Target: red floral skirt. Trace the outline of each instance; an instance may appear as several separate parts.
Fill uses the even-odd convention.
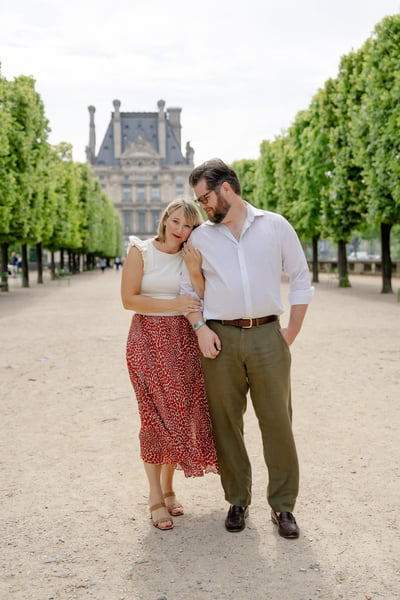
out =
[[[171,316],[165,317],[134,314],[132,320],[127,342],[127,362],[129,374],[137,399],[141,421],[141,427],[139,437],[143,462],[154,464],[175,464],[176,468],[184,471],[185,476],[201,476],[208,472],[218,473],[217,461],[208,407],[197,339],[187,319],[183,316]]]

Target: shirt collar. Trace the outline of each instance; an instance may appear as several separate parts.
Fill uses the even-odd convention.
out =
[[[252,224],[255,219],[257,216],[261,216],[263,213],[261,210],[246,202],[247,209],[247,213],[246,218],[244,222],[241,235],[243,235]]]
[[[251,222],[253,221],[255,216],[263,216],[265,213],[265,211],[254,206],[246,202],[247,208],[247,219]]]
[[[247,215],[245,221],[245,225],[248,226],[253,222],[255,217],[258,216],[263,216],[265,213],[265,211],[256,207],[245,201],[247,209]],[[204,224],[208,226],[217,227],[224,224],[220,223],[214,223],[208,220],[204,223]]]

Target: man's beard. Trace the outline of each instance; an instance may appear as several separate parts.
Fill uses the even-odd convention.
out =
[[[214,223],[221,223],[226,216],[231,206],[220,194],[216,192],[217,198],[217,204],[213,211],[212,215],[208,215],[209,220]]]

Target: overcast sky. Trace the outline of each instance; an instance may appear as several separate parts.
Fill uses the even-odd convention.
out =
[[[195,151],[195,164],[217,155],[228,162],[244,158],[258,158],[261,140],[273,138],[291,125],[297,112],[307,108],[312,97],[328,78],[336,77],[341,56],[360,47],[383,17],[400,12],[400,0],[169,0],[0,0],[0,58],[2,74],[9,80],[21,74],[34,76],[51,127],[50,142],[55,144],[63,140],[72,144],[74,161],[86,161],[85,147],[88,143],[89,125],[88,105],[96,106],[96,153],[110,119],[114,99],[121,100],[121,112],[157,111],[157,100],[164,99],[167,107],[182,107],[182,149],[189,140]]]

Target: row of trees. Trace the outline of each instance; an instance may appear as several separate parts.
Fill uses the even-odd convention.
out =
[[[51,267],[54,278],[56,269],[54,253],[60,251],[60,269],[64,269],[64,251],[68,256],[68,269],[73,272],[79,269],[80,257],[84,256],[85,268],[92,268],[96,257],[113,257],[122,253],[122,234],[120,220],[111,201],[106,195],[97,179],[93,176],[90,166],[72,161],[72,147],[64,142],[54,147],[48,143],[49,126],[41,99],[35,88],[35,82],[31,77],[20,76],[11,81],[6,80],[0,73],[0,235],[2,266],[2,289],[7,289],[7,265],[10,245],[20,244],[22,252],[22,286],[29,287],[27,247],[36,247],[38,267],[38,282],[43,283],[42,252],[44,248],[51,252]]]
[[[360,49],[342,57],[337,78],[328,80],[314,96],[307,110],[299,112],[290,128],[272,141],[264,140],[260,148],[260,157],[256,160],[237,161],[234,166],[243,184],[243,195],[257,206],[284,214],[293,224],[302,238],[312,240],[313,256],[313,280],[318,282],[318,240],[330,238],[337,244],[339,281],[341,287],[349,286],[346,247],[353,233],[371,225],[379,226],[381,235],[382,275],[382,293],[392,293],[391,279],[392,269],[390,238],[392,226],[400,223],[400,15],[385,17],[376,27],[373,34]]]

